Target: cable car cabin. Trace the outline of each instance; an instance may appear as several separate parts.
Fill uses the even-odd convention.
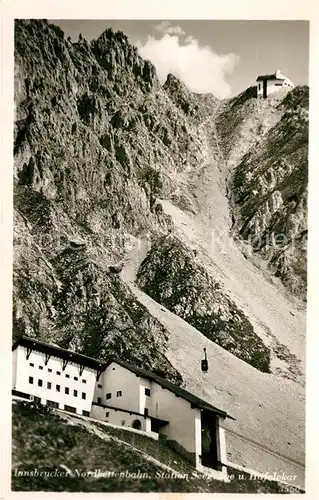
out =
[[[201,369],[203,372],[207,372],[208,370],[208,361],[205,359],[204,358],[201,362]]]
[[[204,359],[202,359],[201,364],[201,368],[202,372],[207,372],[208,370],[208,363],[206,351],[206,348],[204,348]]]

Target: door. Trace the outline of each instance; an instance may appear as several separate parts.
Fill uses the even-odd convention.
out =
[[[218,470],[217,431],[217,416],[213,413],[203,410],[201,413],[201,430],[202,444],[201,457],[202,465],[206,467],[212,468]]]
[[[263,80],[263,98],[266,98],[267,96],[267,80]]]

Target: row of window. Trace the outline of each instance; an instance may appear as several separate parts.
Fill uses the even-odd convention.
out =
[[[150,389],[146,388],[145,389],[145,394],[146,396],[150,396],[151,394]],[[112,393],[106,393],[106,398],[107,400],[112,398]],[[117,391],[116,393],[116,397],[121,397],[122,395],[122,391]],[[102,399],[103,398],[99,397],[97,399],[98,404],[100,404],[102,403]],[[100,385],[99,383],[98,388]]]
[[[144,416],[148,416],[148,410],[146,407],[144,410]],[[108,418],[110,416],[110,412],[108,410],[105,414],[105,418]],[[124,425],[125,423],[125,421],[122,421],[121,425]]]
[[[111,399],[112,397],[112,393],[106,393],[106,399]],[[122,391],[117,391],[116,393],[116,397],[121,397],[122,395]]]
[[[292,85],[285,82],[283,83],[276,83],[273,85],[278,86],[287,86],[291,87]],[[261,84],[258,84],[258,90],[261,90]]]
[[[59,408],[59,403],[54,401],[48,400],[47,399],[46,404],[47,406],[53,408]],[[64,405],[64,410],[74,413],[76,413],[76,408],[68,405]],[[41,398],[39,397],[34,397],[34,402],[37,403],[41,404]],[[90,416],[90,412],[86,410],[83,410],[82,413],[83,416]]]
[[[66,378],[70,378],[70,375],[66,373],[65,376]],[[58,375],[61,375],[61,373],[60,371],[56,371],[57,376]],[[74,376],[74,380],[78,381],[79,380],[78,377]],[[86,383],[87,381],[86,379],[82,379],[82,383]],[[28,364],[32,367],[34,367],[34,363],[30,363]],[[52,373],[52,369],[50,368],[48,368],[48,372]],[[39,369],[42,370],[43,370],[43,366],[39,365]]]
[[[116,393],[116,397],[121,397],[122,395],[122,391],[117,391]],[[106,399],[110,399],[112,398],[112,394],[111,393],[107,393],[106,395]],[[97,402],[98,404],[102,404],[102,399],[101,397],[97,397]]]
[[[43,387],[43,381],[40,379],[38,379],[38,385],[39,387]],[[70,390],[67,386],[63,389],[65,390],[65,394],[70,394]],[[47,382],[47,389],[52,389],[52,384],[51,382]],[[61,386],[57,384],[56,385],[56,391],[59,392],[61,391]],[[29,383],[32,384],[34,383],[34,378],[30,376],[29,379]],[[78,392],[77,390],[73,390],[73,396],[76,397],[78,396]],[[86,393],[82,392],[82,399],[86,400]]]
[[[148,410],[146,407],[144,410],[144,415],[146,418],[149,414],[148,415]],[[108,418],[110,416],[110,412],[108,410],[105,414],[105,418]],[[125,421],[122,421],[121,425],[125,425]],[[117,411],[116,409],[115,411]]]
[[[145,388],[145,395],[147,396],[151,396],[151,392],[149,388]],[[106,399],[111,399],[112,395],[111,393],[107,393],[106,395]],[[117,391],[116,395],[117,397],[122,396],[122,391]],[[102,387],[102,385],[100,384],[98,384],[98,388],[101,389]],[[97,398],[100,399],[102,398]]]

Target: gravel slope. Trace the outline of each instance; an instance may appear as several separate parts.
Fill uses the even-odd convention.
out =
[[[169,345],[166,355],[183,377],[187,389],[229,412],[236,420],[227,420],[224,425],[227,430],[228,460],[264,472],[282,471],[297,476],[294,483],[302,485],[304,481],[304,440],[305,406],[303,382],[305,343],[305,318],[300,304],[286,293],[280,282],[269,278],[266,273],[247,259],[231,235],[231,222],[225,188],[225,170],[221,164],[224,159],[210,161],[208,153],[205,162],[189,175],[187,180],[194,196],[198,209],[196,214],[187,213],[166,200],[160,200],[165,213],[171,216],[174,223],[174,232],[198,252],[198,258],[220,278],[229,294],[249,317],[257,333],[273,349],[272,374],[262,373],[237,358],[209,340],[197,330],[153,300],[134,285],[135,274],[150,247],[150,242],[136,240],[136,246],[127,257],[122,276],[129,284],[136,297],[165,327],[170,333]],[[207,374],[201,374],[200,365],[204,345],[207,349],[210,368]],[[293,374],[298,383],[278,376],[280,374],[286,376]]]

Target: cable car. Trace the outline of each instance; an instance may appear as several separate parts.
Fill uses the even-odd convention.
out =
[[[207,357],[206,348],[204,348],[204,359],[202,359],[201,364],[201,368],[202,372],[207,372],[208,370],[208,362]]]

